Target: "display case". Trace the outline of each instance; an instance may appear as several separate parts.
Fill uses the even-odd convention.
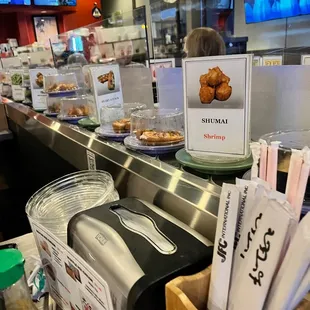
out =
[[[76,96],[78,97],[74,97],[62,98],[60,102],[60,118],[64,119],[66,118],[70,118],[87,117],[91,116],[93,112],[93,109],[89,101],[87,96]]]
[[[67,92],[73,92],[77,90],[78,89],[78,85],[76,75],[73,73],[68,73],[66,74],[62,74],[44,75],[43,78],[43,89],[45,93],[54,94],[59,93],[57,94],[61,94]]]

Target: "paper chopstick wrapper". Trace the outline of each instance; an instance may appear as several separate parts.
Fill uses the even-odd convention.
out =
[[[270,184],[272,189],[276,190],[277,186],[277,177],[278,157],[278,151],[280,143],[281,142],[276,141],[272,141],[270,146],[268,146],[268,153],[267,164],[266,181]]]
[[[271,190],[271,188],[270,184],[266,181],[262,179],[258,178],[254,178],[250,181],[257,183],[255,184],[261,185],[267,190]]]
[[[296,197],[297,191],[303,160],[303,156],[302,151],[292,149],[292,153],[291,155],[289,168],[285,193],[287,197],[287,200],[293,205],[295,197]]]
[[[290,305],[289,309],[295,309],[302,300],[310,290],[310,266],[309,266],[298,288],[296,292],[292,302]]]
[[[267,158],[268,150],[267,143],[265,140],[261,139],[259,140],[260,146],[260,153],[259,170],[259,178],[266,181],[267,167]]]
[[[292,239],[281,266],[274,279],[270,289],[268,298],[265,305],[265,310],[272,310],[276,309],[283,310],[287,309],[287,305],[291,304],[306,272],[309,267],[310,259],[310,213],[308,213],[299,224],[296,232]]]
[[[250,147],[252,154],[253,162],[251,170],[251,179],[255,177],[258,177],[258,165],[260,157],[260,143],[256,142],[252,142],[251,144],[250,142]]]
[[[256,195],[260,198],[256,197],[256,201],[252,207],[252,210],[249,218],[245,218],[244,221],[245,225],[241,232],[241,236],[237,247],[234,253],[232,270],[231,275],[231,279],[229,297],[229,301],[232,295],[233,296],[239,285],[239,277],[248,255],[252,246],[253,241],[256,233],[260,225],[269,200],[266,192],[263,187],[259,186],[257,189]]]
[[[254,200],[257,184],[254,182],[249,181],[236,178],[236,186],[240,193],[239,202],[239,208],[238,213],[236,230],[235,237],[235,241],[234,248],[236,249],[240,239],[242,230],[243,229],[245,225],[245,220],[243,219],[249,218],[249,217],[251,213],[254,202]]]
[[[268,204],[259,227],[256,232],[249,252],[243,265],[238,277],[238,284],[234,294],[230,295],[229,300],[229,310],[259,310],[263,309],[264,303],[274,274],[277,269],[283,247],[287,241],[287,234],[293,221],[297,226],[297,220],[294,214],[288,213],[286,208],[284,208],[280,202],[274,199],[269,199]]]
[[[310,168],[310,151],[308,147],[306,147],[302,150],[303,154],[303,163],[301,167],[300,175],[297,188],[295,197],[292,203],[293,208],[294,208],[298,218],[300,218],[300,216],[302,209],[305,194],[309,176]]]
[[[208,301],[208,310],[226,310],[227,304],[229,286],[234,243],[234,236],[238,212],[239,198],[239,190],[233,185],[224,183],[222,189],[220,200],[217,223],[216,233],[214,247],[211,278]]]

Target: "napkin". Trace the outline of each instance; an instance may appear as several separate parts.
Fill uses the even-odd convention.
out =
[[[265,305],[266,310],[270,310],[277,309],[281,310],[287,309],[287,306],[291,304],[299,286],[309,266],[310,258],[310,213],[308,213],[299,224],[296,232],[290,244],[281,266],[274,279],[270,289],[268,298]]]
[[[208,310],[226,310],[230,279],[230,275],[233,255],[234,237],[238,213],[239,199],[239,192],[235,185],[224,183],[222,189],[220,200],[217,223],[216,234],[215,238],[210,285],[208,300]]]
[[[286,244],[288,231],[292,229],[293,223],[297,224],[297,220],[293,213],[288,211],[280,202],[275,199],[269,199],[260,224],[256,232],[249,251],[238,275],[238,283],[237,287],[229,297],[229,310],[259,310],[263,309],[264,303],[274,274],[278,267],[283,246]]]

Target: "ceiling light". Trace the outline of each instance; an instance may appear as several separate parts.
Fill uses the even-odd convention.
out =
[[[175,3],[177,1],[175,0],[164,0],[165,3]]]
[[[43,14],[48,12],[46,11],[41,11],[42,14],[43,12]]]

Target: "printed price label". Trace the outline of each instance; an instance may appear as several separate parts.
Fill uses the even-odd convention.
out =
[[[204,155],[209,154],[219,156],[243,158],[249,154],[250,130],[249,122],[250,110],[250,97],[251,81],[252,59],[252,55],[239,55],[237,56],[223,56],[196,58],[191,58],[183,60],[184,109],[185,117],[185,133],[186,137],[185,142],[186,150],[195,153],[197,155]]]
[[[88,150],[86,150],[87,157],[88,169],[89,170],[96,170],[96,163],[95,154],[92,152]]]

